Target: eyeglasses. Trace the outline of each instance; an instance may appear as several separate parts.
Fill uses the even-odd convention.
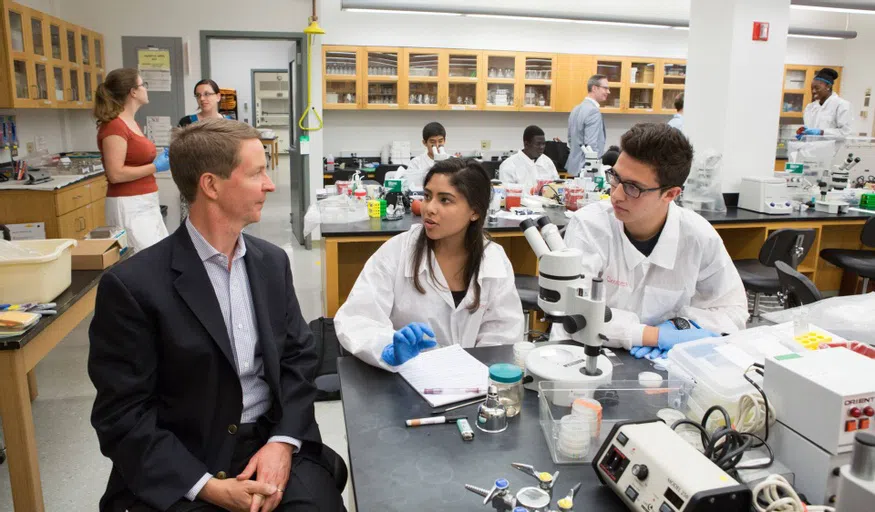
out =
[[[613,169],[609,169],[605,171],[608,182],[612,188],[622,186],[625,194],[631,198],[636,199],[640,197],[643,193],[666,189],[672,187],[666,187],[642,188],[635,184],[622,181],[618,174]]]
[[[211,92],[208,92],[204,93],[200,93],[202,94],[195,93],[194,96],[196,99],[207,98],[215,95],[218,93]]]
[[[141,87],[147,90],[148,90],[149,86],[148,87],[148,82],[144,82],[146,81],[143,82],[136,87]]]
[[[598,87],[604,89],[609,92],[610,92],[610,87],[608,86],[604,86],[597,84],[596,83],[596,87]]]

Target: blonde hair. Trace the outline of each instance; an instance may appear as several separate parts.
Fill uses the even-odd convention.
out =
[[[259,139],[261,133],[249,124],[233,120],[212,118],[202,120],[180,129],[174,129],[169,154],[172,177],[184,199],[190,203],[195,201],[201,175],[210,173],[227,180],[233,171],[240,163],[240,148],[244,140]]]
[[[93,114],[98,124],[106,123],[118,117],[124,109],[124,104],[131,90],[138,87],[139,72],[132,68],[119,68],[110,72],[103,83],[97,87]]]

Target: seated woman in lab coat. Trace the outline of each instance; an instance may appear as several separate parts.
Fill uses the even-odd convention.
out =
[[[605,173],[612,190],[610,203],[602,202],[588,205],[575,213],[566,229],[565,240],[568,247],[580,249],[583,253],[581,274],[585,276],[603,275],[607,305],[612,309],[613,319],[605,325],[606,346],[629,349],[635,357],[662,358],[676,344],[743,330],[748,318],[747,299],[743,284],[719,235],[709,222],[693,211],[677,206],[674,202],[690,171],[694,148],[681,132],[664,124],[637,124],[624,134],[621,141],[622,151],[612,169]],[[568,337],[560,325],[554,328],[553,337]]]
[[[501,245],[491,242],[483,229],[491,193],[490,179],[483,167],[474,160],[452,158],[435,164],[424,179],[425,199],[422,206],[423,222],[385,242],[368,260],[346,301],[336,314],[335,327],[340,342],[345,349],[369,364],[392,371],[427,348],[457,344],[467,347],[509,344],[522,340],[524,322],[521,303],[515,287],[512,266]]]
[[[536,125],[530,125],[524,131],[523,138],[524,146],[523,150],[506,159],[499,167],[499,177],[503,184],[518,184],[523,185],[523,189],[526,194],[537,193],[534,189],[537,185],[538,181],[547,179],[554,180],[559,179],[559,175],[552,160],[544,154],[546,143],[544,131]]]
[[[422,135],[422,143],[425,148],[425,152],[417,157],[412,159],[405,168],[401,168],[395,173],[394,178],[399,179],[406,179],[409,186],[418,188],[423,186],[423,182],[426,175],[435,163],[435,156],[441,148],[445,146],[447,136],[445,128],[439,122],[430,122],[423,128]]]

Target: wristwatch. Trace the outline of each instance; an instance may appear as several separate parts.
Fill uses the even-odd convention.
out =
[[[677,330],[685,330],[693,328],[691,324],[687,319],[680,317],[676,317],[668,320],[672,322]]]

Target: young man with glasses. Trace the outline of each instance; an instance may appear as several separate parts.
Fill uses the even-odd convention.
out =
[[[595,74],[587,82],[588,95],[579,105],[575,107],[569,117],[568,126],[568,135],[569,155],[565,168],[571,176],[578,176],[584,163],[583,146],[590,146],[601,157],[605,151],[606,133],[603,119],[599,106],[608,100],[610,89],[606,75]]]
[[[637,124],[621,138],[622,151],[614,167],[605,174],[611,189],[611,201],[592,204],[580,210],[572,217],[565,235],[566,245],[583,251],[582,274],[590,278],[601,274],[604,280],[607,304],[612,309],[613,319],[605,325],[606,346],[626,348],[636,357],[661,358],[676,344],[744,329],[748,316],[746,294],[742,282],[720,237],[710,223],[694,212],[674,204],[690,171],[694,150],[682,132],[663,124]],[[560,327],[554,335],[566,335]]]

